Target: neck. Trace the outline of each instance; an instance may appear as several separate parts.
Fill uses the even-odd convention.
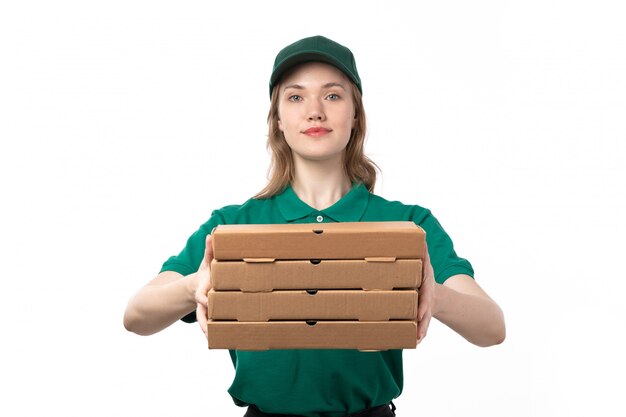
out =
[[[334,204],[350,191],[351,187],[351,183],[345,172],[341,158],[323,161],[316,161],[306,160],[294,157],[295,169],[295,177],[292,183],[292,189],[301,200],[310,206],[318,210],[326,209]]]

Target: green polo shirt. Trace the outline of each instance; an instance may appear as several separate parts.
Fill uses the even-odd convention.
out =
[[[310,417],[336,417],[389,402],[400,395],[403,385],[402,350],[374,352],[360,352],[356,350],[309,350],[230,351],[236,376],[228,391],[237,405],[255,404],[260,410],[268,413],[295,414]],[[280,194],[268,199],[250,199],[241,205],[230,205],[214,211],[210,219],[191,236],[181,253],[168,259],[160,271],[175,271],[183,275],[188,275],[197,271],[204,253],[206,236],[218,224],[264,224],[391,221],[413,221],[426,231],[427,243],[436,281],[442,283],[451,276],[458,274],[473,275],[473,269],[468,261],[456,255],[452,241],[429,210],[416,205],[406,205],[396,201],[390,201],[369,192],[363,183],[353,184],[350,191],[334,205],[323,210],[314,209],[302,201],[289,186]],[[194,313],[182,319],[189,322],[195,321]]]

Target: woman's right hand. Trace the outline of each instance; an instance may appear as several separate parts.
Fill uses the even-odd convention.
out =
[[[197,283],[197,287],[195,293],[195,299],[197,303],[196,316],[198,322],[205,336],[207,336],[208,306],[208,293],[211,288],[210,271],[210,266],[213,259],[213,252],[211,236],[209,233],[206,238],[206,246],[204,256],[196,275]]]

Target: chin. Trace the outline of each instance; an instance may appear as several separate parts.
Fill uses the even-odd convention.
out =
[[[326,146],[330,144],[324,144],[318,143],[317,146],[308,146],[303,149],[298,149],[293,152],[302,158],[305,159],[323,160],[335,158],[341,156],[345,150],[345,147],[341,148]]]
[[[341,152],[311,152],[307,153],[300,153],[298,154],[300,158],[306,160],[319,161],[323,161],[332,160],[337,158],[341,158],[342,154]]]

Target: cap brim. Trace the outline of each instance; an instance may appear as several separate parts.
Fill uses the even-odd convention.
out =
[[[271,88],[273,88],[283,75],[290,69],[297,65],[308,62],[322,62],[327,63],[336,67],[350,78],[353,83],[358,84],[358,82],[353,74],[348,69],[332,56],[321,53],[318,51],[301,51],[296,54],[286,57],[275,69],[270,79]]]

